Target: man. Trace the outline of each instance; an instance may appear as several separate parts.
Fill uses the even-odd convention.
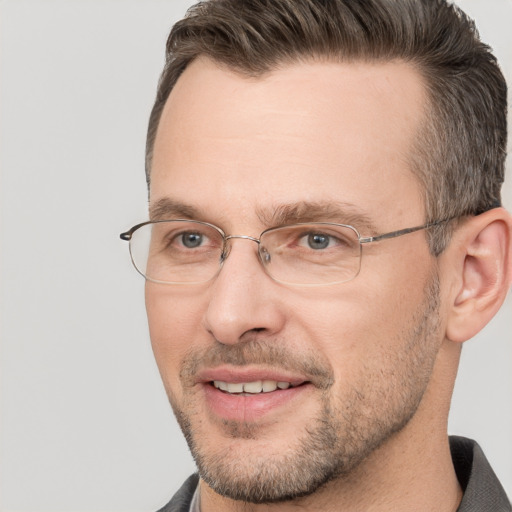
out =
[[[511,511],[506,495],[476,442],[446,436],[448,412],[462,344],[486,325],[502,304],[512,281],[512,218],[500,205],[506,143],[506,84],[490,50],[479,41],[471,21],[455,7],[441,0],[213,0],[197,5],[173,28],[167,44],[167,59],[148,129],[147,162],[151,221],[136,226],[121,236],[130,241],[133,263],[146,278],[146,302],[153,349],[169,399],[198,466],[199,476],[191,477],[163,511],[319,511]]]

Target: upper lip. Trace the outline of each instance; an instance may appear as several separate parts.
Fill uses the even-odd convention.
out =
[[[293,386],[297,386],[310,380],[303,376],[279,369],[252,367],[249,366],[245,367],[221,366],[220,367],[208,368],[199,371],[196,377],[197,383],[203,383],[215,381],[220,381],[232,383],[244,383],[268,380],[279,382],[288,382]]]

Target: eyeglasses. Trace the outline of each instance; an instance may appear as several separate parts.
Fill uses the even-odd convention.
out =
[[[138,224],[120,235],[121,239],[128,241],[132,261],[137,271],[149,281],[165,284],[196,284],[208,282],[218,274],[230,252],[230,240],[238,238],[255,242],[258,246],[259,259],[266,273],[277,282],[293,285],[324,285],[342,283],[354,279],[360,271],[363,244],[394,238],[445,223],[452,219],[443,220],[374,236],[362,237],[354,226],[327,222],[294,224],[267,229],[257,238],[245,235],[226,235],[219,227],[205,222],[179,219],[174,220],[150,221]]]

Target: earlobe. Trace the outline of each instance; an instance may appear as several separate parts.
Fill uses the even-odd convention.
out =
[[[497,208],[471,219],[461,226],[457,235],[459,249],[458,253],[459,263],[455,267],[460,274],[459,285],[454,294],[446,332],[447,338],[455,342],[463,342],[473,337],[491,320],[504,301],[512,281],[512,218],[504,208]]]

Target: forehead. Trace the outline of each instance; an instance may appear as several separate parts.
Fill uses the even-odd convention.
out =
[[[314,62],[289,65],[258,78],[248,78],[222,68],[203,57],[191,64],[179,79],[164,108],[155,142],[150,194],[152,204],[165,196],[211,210],[218,202],[242,216],[262,208],[304,200],[319,203],[323,200],[340,201],[373,209],[392,207],[399,197],[402,212],[409,206],[421,207],[421,193],[410,169],[409,158],[423,116],[425,92],[421,78],[413,67],[401,62],[375,63],[344,63]]]

